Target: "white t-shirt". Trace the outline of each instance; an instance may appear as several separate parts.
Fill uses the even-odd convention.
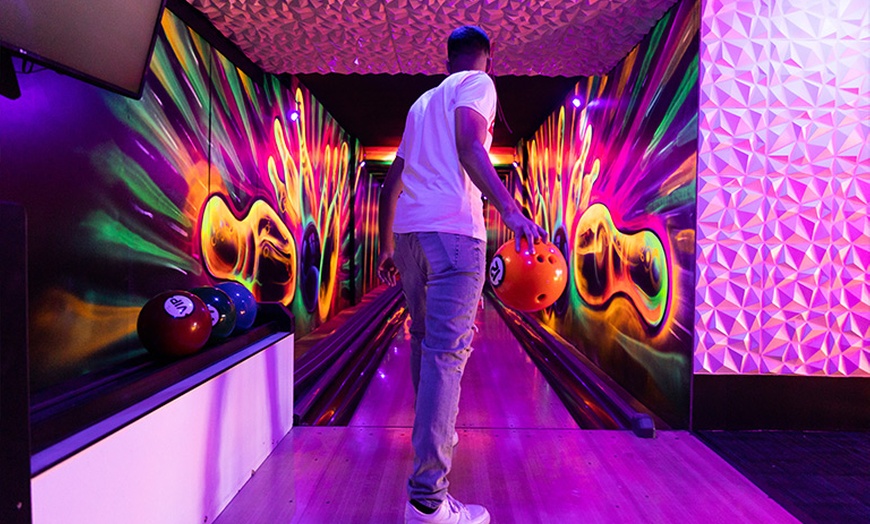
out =
[[[426,232],[438,232],[460,234],[487,241],[482,209],[481,192],[473,183],[460,163],[456,147],[455,112],[456,107],[470,107],[487,120],[488,130],[484,146],[489,152],[496,109],[496,93],[493,81],[486,73],[479,71],[462,71],[450,75],[438,86],[424,93],[410,108],[397,156],[404,160],[402,179],[404,189],[397,202],[393,228],[395,233]]]

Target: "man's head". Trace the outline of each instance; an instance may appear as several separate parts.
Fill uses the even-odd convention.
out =
[[[466,70],[480,70],[486,72],[490,69],[490,42],[486,33],[480,27],[467,25],[455,29],[450,35],[447,42],[448,52],[447,68],[449,73],[453,73]]]

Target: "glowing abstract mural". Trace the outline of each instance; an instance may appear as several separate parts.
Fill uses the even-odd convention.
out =
[[[701,374],[780,374],[870,377],[870,177],[870,13],[867,2],[858,0],[708,1],[704,4],[701,32],[700,143],[698,185],[698,227],[695,372]]]
[[[355,258],[355,275],[354,281],[356,297],[360,297],[380,284],[377,278],[376,266],[379,246],[378,241],[378,200],[380,196],[381,184],[368,174],[365,162],[360,162],[354,187],[355,191]]]
[[[358,176],[359,147],[295,79],[269,75],[253,80],[167,10],[164,17],[142,100],[133,101],[48,71],[21,76],[23,98],[17,101],[0,99],[3,158],[0,186],[3,198],[25,203],[31,221],[31,361],[34,387],[38,390],[146,357],[134,332],[140,306],[150,297],[165,289],[182,289],[233,279],[246,285],[259,300],[289,305],[296,318],[298,336],[306,333],[351,303],[353,281],[366,279],[350,273],[356,248],[351,227],[352,179]]]
[[[524,159],[510,179],[515,195],[534,219],[548,229],[551,238],[566,256],[573,279],[564,296],[540,316],[640,400],[674,426],[687,425],[693,332],[695,191],[697,138],[698,40],[699,4],[685,1],[668,12],[649,34],[610,74],[581,80],[557,112],[517,151]]]

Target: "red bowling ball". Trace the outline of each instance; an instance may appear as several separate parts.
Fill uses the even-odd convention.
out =
[[[212,330],[211,315],[204,302],[197,296],[186,291],[175,290],[162,293],[149,300],[141,310],[137,322],[137,331],[141,342],[148,351],[158,356],[175,358],[193,354],[202,348],[208,340]]]
[[[516,252],[514,239],[506,243],[498,249],[489,265],[488,278],[497,296],[509,307],[523,311],[536,311],[546,308],[555,302],[563,292],[567,284],[568,274],[566,261],[556,246],[551,243],[539,243],[534,246],[535,252],[531,254],[526,239],[521,239],[520,251]]]

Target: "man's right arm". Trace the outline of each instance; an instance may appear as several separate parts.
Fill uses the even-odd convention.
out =
[[[515,201],[499,178],[483,145],[487,131],[487,121],[480,113],[468,107],[460,106],[455,110],[456,143],[459,159],[472,181],[499,211],[506,226],[514,232],[517,252],[519,251],[521,238],[525,237],[533,253],[535,242],[547,239],[547,231],[524,216]]]

